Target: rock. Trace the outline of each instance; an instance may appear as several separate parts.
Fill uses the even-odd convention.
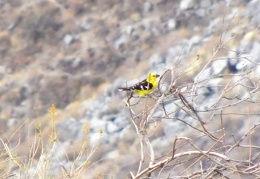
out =
[[[154,8],[154,6],[151,2],[147,1],[143,4],[144,12],[151,12]]]
[[[214,75],[218,75],[222,73],[227,67],[227,60],[225,59],[221,59],[223,60],[218,60],[213,62],[211,67],[213,71]]]
[[[195,5],[195,4],[194,0],[181,0],[179,8],[182,10],[185,10],[193,8]]]
[[[254,42],[251,50],[250,55],[253,61],[257,63],[260,63],[260,43],[258,42]]]
[[[91,26],[90,22],[84,21],[84,22],[80,24],[80,28],[85,31],[86,31],[90,30]]]
[[[21,125],[21,121],[15,118],[12,118],[8,119],[6,126],[10,128],[16,126]]]
[[[167,23],[167,30],[170,31],[174,30],[177,26],[177,23],[175,19],[169,19]]]
[[[175,135],[181,136],[184,134],[182,133],[189,131],[191,129],[188,125],[183,122],[178,120],[179,119],[175,119],[171,120],[165,120],[163,121],[164,125],[164,134],[166,138],[171,138],[177,136]],[[191,125],[196,125],[197,123],[197,121],[191,117],[186,114],[186,117],[184,118],[178,118],[184,120],[185,118],[185,122],[189,123]]]
[[[213,0],[201,0],[200,3],[200,7],[203,8],[208,8],[212,6],[212,2],[211,1]]]
[[[251,24],[256,27],[258,27],[260,23],[260,15],[259,11],[260,7],[260,1],[258,0],[251,0],[248,4],[247,6],[248,8],[249,15],[251,20]]]
[[[228,66],[227,60],[217,60],[219,61],[214,61],[211,66],[207,68],[203,71],[201,71],[198,75],[194,77],[194,81],[196,82],[201,81],[210,81],[206,79],[208,79],[212,80],[212,77],[215,75],[221,74]],[[217,85],[216,83],[215,85]]]
[[[75,37],[71,36],[73,35],[66,34],[64,38],[63,37],[63,41],[64,41],[66,45],[70,45],[76,40]]]
[[[151,67],[155,69],[155,68],[158,69],[158,66],[163,65],[165,65],[165,58],[161,57],[163,56],[159,54],[154,54],[154,55],[150,57],[149,62]]]
[[[59,60],[57,66],[56,64],[56,69],[61,69],[64,73],[77,74],[82,73],[82,71],[84,71],[87,67],[87,63],[85,59],[83,60],[82,58],[78,57],[74,58],[70,58],[72,59],[68,58]]]
[[[137,31],[136,28],[131,27],[133,26],[129,26],[126,28],[126,32],[131,38],[131,40],[135,40],[139,39],[139,36]]]
[[[212,36],[212,34],[213,34],[217,31],[218,27],[221,22],[221,18],[216,18],[211,20],[209,25],[206,31],[205,30],[205,35],[203,36]]]
[[[73,118],[68,118],[70,119],[63,119],[65,120],[61,122],[56,125],[56,126],[58,133],[59,140],[62,142],[67,141],[74,141],[80,139],[82,136],[82,128],[83,124],[82,123],[78,121]]]
[[[121,127],[121,129],[119,128],[118,127],[116,124],[110,121],[107,121],[105,125],[105,129],[106,133],[110,134],[115,133],[122,129]]]
[[[207,10],[205,9],[199,9],[195,11],[195,14],[199,17],[205,17],[207,14]]]
[[[186,59],[186,55],[189,53],[188,48],[184,48],[182,47],[187,46],[187,42],[185,40],[185,43],[176,45],[172,47],[169,48],[166,55],[165,54],[166,61],[166,65],[168,65],[172,66],[173,64],[177,64],[181,62]]]
[[[228,69],[233,73],[237,73],[239,70],[238,71],[237,66],[238,60],[233,58],[228,58],[228,62],[227,66],[228,64]]]
[[[195,36],[193,36],[189,41],[189,48],[188,46],[189,51],[191,51],[197,46],[201,45],[202,41],[202,37],[197,35]]]
[[[128,38],[126,34],[122,33],[124,34],[119,34],[115,41],[114,40],[114,45],[117,50],[119,50],[123,48],[124,50],[124,45],[128,42]]]
[[[251,62],[244,58],[243,58],[240,60],[239,61],[236,65],[236,69],[239,71],[243,71],[247,70],[252,67],[253,67],[253,64]],[[246,55],[244,56],[248,56],[250,55]]]

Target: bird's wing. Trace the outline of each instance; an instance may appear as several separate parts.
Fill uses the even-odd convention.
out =
[[[134,90],[151,90],[153,88],[153,84],[148,82],[147,80],[144,80],[140,82],[131,87],[130,88]]]

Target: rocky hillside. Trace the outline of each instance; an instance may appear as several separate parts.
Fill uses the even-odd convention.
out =
[[[27,156],[37,127],[41,126],[42,135],[46,143],[52,129],[48,117],[48,111],[53,103],[58,113],[57,120],[54,124],[58,134],[57,138],[59,142],[55,149],[51,170],[52,176],[58,176],[61,172],[61,163],[67,167],[75,160],[75,154],[80,148],[87,127],[87,138],[90,142],[89,148],[99,142],[99,148],[91,160],[94,163],[86,173],[90,178],[94,176],[112,176],[117,179],[129,176],[129,172],[136,169],[135,164],[139,161],[138,144],[128,111],[123,101],[127,94],[117,92],[118,86],[125,86],[127,82],[133,84],[132,79],[141,80],[152,70],[162,75],[167,69],[176,69],[180,77],[179,84],[185,84],[195,82],[197,76],[210,59],[223,59],[213,64],[212,68],[215,73],[220,74],[225,71],[226,74],[241,72],[245,64],[241,57],[245,58],[255,67],[252,71],[252,77],[259,80],[260,47],[260,35],[259,31],[260,19],[260,1],[256,0],[234,1],[203,0],[199,1],[191,0],[172,1],[166,0],[136,1],[102,0],[66,0],[62,1],[56,0],[30,1],[9,0],[0,2],[0,126],[1,148],[7,143],[17,156]],[[156,136],[165,137],[166,141],[172,137],[184,131],[183,125],[174,123],[164,123]],[[10,170],[19,178],[17,166],[11,165]],[[2,168],[1,178],[8,176],[6,170]],[[36,160],[40,158],[41,151],[36,151]],[[204,74],[204,78],[210,78],[210,74]],[[212,85],[221,85],[217,81]],[[217,51],[220,44],[225,44]],[[177,129],[172,133],[172,127]],[[83,154],[83,158],[89,154]],[[3,156],[1,161],[6,160]],[[34,165],[30,166],[34,170]]]

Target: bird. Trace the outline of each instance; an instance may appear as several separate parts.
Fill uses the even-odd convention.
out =
[[[139,82],[132,86],[128,87],[122,87],[117,89],[120,91],[129,91],[134,92],[138,95],[141,96],[145,96],[149,94],[155,90],[158,85],[158,83],[157,78],[161,76],[155,73],[150,73],[147,78]]]

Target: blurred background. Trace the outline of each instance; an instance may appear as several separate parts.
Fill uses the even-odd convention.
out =
[[[61,173],[60,162],[65,166],[75,159],[75,153],[79,150],[85,134],[84,130],[87,125],[88,131],[89,146],[99,143],[97,151],[91,161],[98,161],[88,172],[88,176],[99,176],[119,178],[129,175],[129,171],[137,169],[135,165],[140,156],[135,133],[131,123],[129,113],[123,101],[127,94],[117,91],[117,88],[143,79],[150,72],[161,74],[167,69],[176,68],[180,71],[187,65],[199,57],[200,63],[205,64],[211,59],[217,46],[226,41],[225,47],[218,51],[214,58],[222,57],[233,60],[215,67],[219,69],[234,72],[239,70],[239,60],[235,58],[245,53],[249,59],[256,63],[260,63],[260,37],[259,33],[260,15],[260,0],[200,0],[182,0],[178,1],[170,0],[133,0],[129,1],[115,0],[2,0],[0,5],[0,138],[8,145],[17,156],[27,156],[32,141],[35,135],[35,130],[40,124],[43,138],[47,140],[51,130],[48,118],[48,111],[53,103],[56,107],[58,116],[55,125],[58,135],[59,144],[55,149],[55,155],[58,159],[53,159],[51,170],[55,175]],[[195,76],[200,72],[201,68],[194,68],[183,76],[183,83],[193,81]],[[174,136],[169,129],[162,126],[158,136]],[[12,165],[10,171],[16,171],[16,167]],[[39,151],[34,159],[41,155]],[[181,127],[178,132],[183,132]],[[5,161],[3,156],[0,161]]]

